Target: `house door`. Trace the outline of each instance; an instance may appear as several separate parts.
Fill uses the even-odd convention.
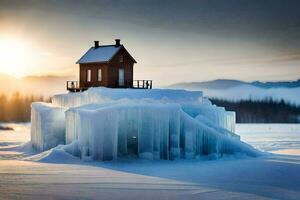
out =
[[[119,86],[124,86],[125,80],[125,76],[124,78],[125,74],[124,69],[121,69],[120,67],[119,72],[119,78],[118,82]]]

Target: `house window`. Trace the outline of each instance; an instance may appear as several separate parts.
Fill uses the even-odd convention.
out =
[[[98,81],[102,81],[102,70],[100,69],[98,69]]]
[[[125,73],[124,69],[120,68],[119,71],[119,78],[118,82],[119,86],[124,86],[125,80]]]
[[[123,62],[123,55],[119,56],[119,61],[122,62]]]
[[[91,82],[91,69],[88,69],[87,72],[87,82]]]

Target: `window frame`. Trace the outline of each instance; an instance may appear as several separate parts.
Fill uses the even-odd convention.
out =
[[[100,68],[98,68],[97,73],[97,81],[100,82],[102,81],[102,69]],[[99,74],[99,72],[100,72],[100,73]],[[100,75],[101,76],[99,76],[99,75]],[[99,78],[100,77],[100,80]]]
[[[87,82],[91,82],[92,80],[92,70],[91,69],[87,69],[86,74],[86,80]]]
[[[118,69],[118,86],[125,86],[125,68],[121,67]],[[121,80],[120,77],[121,79],[120,74],[120,73],[122,70],[122,75],[123,75]]]

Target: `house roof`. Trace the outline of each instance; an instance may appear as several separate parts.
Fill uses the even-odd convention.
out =
[[[124,48],[125,50],[129,55],[133,60],[136,64],[136,62],[133,57],[131,57],[131,56],[123,46],[123,45],[118,46],[112,45],[106,45],[104,46],[100,46],[96,48],[95,47],[91,47],[76,63],[77,64],[90,63],[105,62],[109,62],[117,53],[121,48]]]

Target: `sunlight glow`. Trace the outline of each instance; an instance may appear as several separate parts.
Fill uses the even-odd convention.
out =
[[[19,77],[26,73],[26,69],[28,68],[28,64],[32,61],[32,52],[28,44],[27,44],[22,40],[18,38],[0,38],[0,59],[1,57],[0,73],[6,73],[16,77]]]

